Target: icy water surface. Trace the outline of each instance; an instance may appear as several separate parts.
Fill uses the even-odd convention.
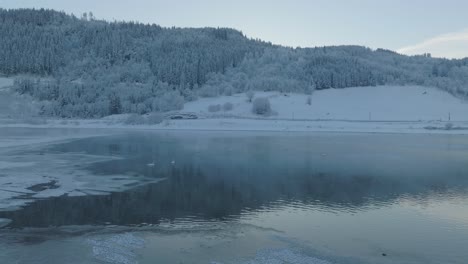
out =
[[[126,191],[76,197],[66,196],[37,200],[20,210],[0,212],[6,226],[0,230],[0,255],[1,263],[334,263],[468,263],[468,137],[448,135],[339,134],[192,132],[129,132],[111,136],[79,139],[42,148],[42,153],[82,153],[91,155],[120,157],[90,164],[87,168],[95,177],[123,174],[156,181],[127,187]]]

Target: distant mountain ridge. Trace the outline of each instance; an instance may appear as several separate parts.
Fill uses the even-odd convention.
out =
[[[191,101],[200,96],[228,95],[249,90],[276,91],[310,93],[317,89],[340,88],[389,84],[412,84],[438,87],[463,98],[468,95],[468,59],[454,60],[431,58],[428,54],[410,57],[382,49],[374,50],[358,46],[338,46],[294,49],[248,38],[239,31],[226,28],[169,28],[133,22],[110,22],[99,20],[88,14],[81,18],[52,10],[18,9],[10,10],[0,9],[0,73],[9,76],[26,75],[15,82],[15,90],[23,94],[28,94],[42,103],[41,114],[65,117],[97,117],[121,113],[136,113],[161,112],[180,109],[185,101]]]

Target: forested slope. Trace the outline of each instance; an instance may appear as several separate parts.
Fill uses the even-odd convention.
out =
[[[166,28],[134,22],[110,22],[97,20],[90,13],[80,18],[58,11],[28,9],[6,10],[0,9],[0,73],[9,76],[20,76],[15,83],[15,89],[20,93],[29,94],[42,103],[41,114],[65,117],[99,117],[112,114],[157,112],[180,109],[185,101],[193,100],[199,96],[227,95],[248,90],[277,91],[287,91],[310,93],[317,89],[340,88],[389,84],[411,84],[435,86],[461,97],[466,97],[468,93],[468,60],[451,60],[432,58],[428,55],[407,57],[384,49],[374,50],[357,46],[343,46],[294,49],[247,38],[240,31],[224,28]]]

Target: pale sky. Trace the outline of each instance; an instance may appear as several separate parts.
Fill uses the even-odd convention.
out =
[[[296,0],[139,0],[0,0],[0,7],[5,8],[34,7],[50,8],[78,15],[86,11],[92,11],[97,18],[109,20],[130,20],[148,23],[154,23],[164,26],[191,27],[230,27],[243,31],[247,36],[260,39],[282,45],[308,47],[328,45],[362,45],[374,48],[387,48],[407,54],[418,54],[429,52],[438,57],[468,57],[468,1],[464,0]]]

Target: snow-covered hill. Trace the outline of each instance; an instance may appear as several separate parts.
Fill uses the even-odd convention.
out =
[[[269,98],[272,109],[276,113],[268,118],[273,119],[318,120],[380,121],[448,121],[449,117],[453,121],[468,121],[468,102],[455,97],[444,91],[434,88],[415,86],[379,86],[377,87],[362,87],[342,89],[332,89],[316,91],[311,97],[309,106],[308,101],[308,95],[300,94],[288,94],[276,92],[255,92],[255,98],[262,97]],[[256,118],[260,117],[252,113],[252,103],[248,102],[246,94],[237,94],[232,96],[225,96],[214,98],[205,98],[185,104],[183,111],[198,113],[206,117],[225,117]],[[221,105],[221,112],[210,112],[208,106]],[[223,111],[222,106],[226,103],[233,103],[233,109],[229,111]]]

